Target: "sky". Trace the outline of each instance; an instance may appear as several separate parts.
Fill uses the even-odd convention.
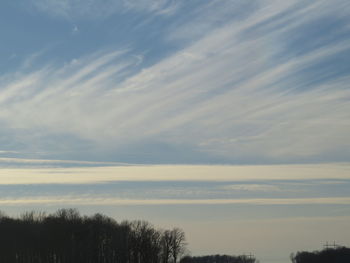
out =
[[[304,249],[321,249],[326,241],[350,245],[350,193],[350,3],[346,0],[323,0],[313,1],[291,0],[78,0],[2,0],[0,8],[0,210],[15,215],[30,209],[53,211],[61,207],[77,207],[84,213],[102,212],[117,219],[146,219],[161,227],[180,226],[186,231],[189,247],[194,255],[216,253],[239,254],[252,252],[263,262],[289,263],[289,253]]]

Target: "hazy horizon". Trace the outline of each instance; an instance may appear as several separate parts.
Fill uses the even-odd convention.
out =
[[[193,255],[216,254],[216,253],[235,254],[253,253],[261,262],[290,262],[289,257],[290,253],[302,250],[320,250],[327,241],[347,246],[350,242],[350,234],[348,226],[350,218],[350,171],[350,164],[344,164],[299,165],[222,166],[218,165],[166,165],[103,167],[79,167],[5,168],[1,170],[2,178],[0,185],[0,206],[2,211],[15,216],[29,210],[51,212],[61,208],[77,208],[84,214],[103,213],[114,218],[119,222],[125,219],[146,220],[158,227],[169,228],[175,226],[184,229],[189,243],[188,247]]]

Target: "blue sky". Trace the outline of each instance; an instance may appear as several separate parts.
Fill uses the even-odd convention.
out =
[[[178,226],[184,228],[188,236],[191,251],[195,254],[218,253],[238,254],[251,251],[263,262],[289,263],[289,253],[302,249],[320,249],[325,242],[335,241],[349,246],[350,200],[349,183],[350,137],[350,5],[347,0],[289,1],[269,0],[103,0],[3,0],[0,7],[0,208],[10,214],[17,214],[26,209],[44,209],[51,212],[60,207],[77,207],[84,213],[103,212],[118,219],[147,219],[162,227]]]
[[[344,1],[320,1],[314,2],[294,1],[154,1],[87,1],[69,0],[65,1],[42,0],[38,1],[5,1],[1,3],[0,89],[1,156],[34,159],[56,159],[137,163],[196,163],[239,164],[340,162],[349,161],[349,59],[350,55],[348,3]]]

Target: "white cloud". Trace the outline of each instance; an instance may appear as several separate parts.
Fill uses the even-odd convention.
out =
[[[37,10],[52,15],[69,19],[90,18],[104,18],[114,14],[123,13],[127,11],[142,12],[164,15],[171,14],[177,9],[178,3],[170,0],[147,0],[149,1],[141,0],[107,0],[103,1],[93,0],[36,0],[30,2]]]
[[[20,153],[18,151],[14,151],[4,150],[0,150],[0,154],[13,154]]]

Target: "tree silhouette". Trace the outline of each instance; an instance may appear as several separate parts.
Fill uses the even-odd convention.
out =
[[[171,252],[172,236],[171,231],[167,230],[165,230],[162,235],[161,241],[162,245],[161,245],[163,250],[162,253],[162,263],[168,263],[170,259],[172,253]]]
[[[255,258],[251,257],[244,256],[240,256],[220,255],[211,255],[207,256],[199,256],[195,257],[187,256],[182,258],[180,262],[183,263],[255,263],[257,262]]]
[[[291,255],[291,259],[293,263],[349,263],[350,261],[350,248],[342,247],[337,247],[333,248],[328,248],[324,249],[321,251],[307,252],[305,251],[299,252],[295,255],[293,254]]]
[[[178,228],[163,231],[155,229],[151,224],[145,221],[124,221],[119,224],[114,220],[101,214],[96,214],[89,217],[80,215],[76,209],[61,209],[49,216],[44,213],[28,212],[23,214],[18,218],[11,218],[0,212],[0,262],[9,263],[157,263],[168,262],[170,250],[174,259],[178,260],[184,247],[184,232]],[[177,241],[164,245],[170,232],[172,240]],[[175,250],[175,254],[169,249],[171,245]]]
[[[177,260],[185,251],[186,244],[185,235],[184,231],[178,228],[175,228],[171,230],[170,234],[171,236],[170,249],[173,260],[173,263],[177,263]]]

